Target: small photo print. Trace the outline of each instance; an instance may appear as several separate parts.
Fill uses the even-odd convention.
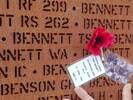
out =
[[[106,54],[105,52],[105,61],[106,75],[110,77],[115,81],[117,81],[125,84],[128,83],[129,80],[131,75],[132,75],[133,71],[133,65],[131,64],[123,58],[116,54],[111,52],[107,52]]]

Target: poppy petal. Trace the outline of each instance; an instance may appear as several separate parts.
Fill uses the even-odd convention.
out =
[[[87,51],[95,55],[100,55],[100,48],[104,47],[108,47],[112,46],[113,42],[114,42],[114,38],[112,33],[107,32],[106,33],[104,28],[97,28],[94,32],[89,42],[87,43],[86,48]]]

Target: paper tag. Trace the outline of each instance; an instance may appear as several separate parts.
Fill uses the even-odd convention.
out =
[[[89,56],[73,64],[68,67],[68,71],[73,82],[76,88],[76,86],[79,86],[94,78],[95,78],[104,73],[105,73],[105,70],[101,60],[100,56],[96,56],[90,55],[92,56]]]

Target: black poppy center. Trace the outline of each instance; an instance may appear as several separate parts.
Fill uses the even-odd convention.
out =
[[[96,43],[102,43],[103,41],[101,37],[97,37],[96,39]]]

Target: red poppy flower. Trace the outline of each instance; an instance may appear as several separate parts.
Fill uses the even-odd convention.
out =
[[[87,51],[95,55],[100,55],[101,51],[100,53],[100,49],[104,47],[108,47],[112,46],[113,42],[113,34],[108,32],[106,32],[104,28],[97,28],[93,34],[93,35],[88,43],[87,42],[86,49]]]

